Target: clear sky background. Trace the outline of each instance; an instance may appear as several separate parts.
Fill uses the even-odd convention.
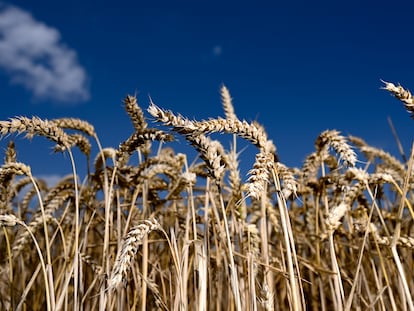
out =
[[[125,95],[137,93],[140,106],[146,110],[150,96],[157,105],[193,119],[223,116],[218,90],[223,82],[230,90],[237,115],[249,121],[256,120],[266,127],[269,137],[275,142],[282,162],[289,166],[300,166],[305,157],[314,150],[314,141],[323,130],[332,129],[364,138],[369,143],[398,156],[396,144],[386,118],[391,118],[404,145],[405,153],[409,153],[414,131],[414,124],[400,102],[381,89],[381,78],[414,90],[414,2],[410,1],[174,1],[85,1],[19,0],[11,2],[2,2],[0,9],[0,119],[5,120],[11,117],[36,115],[42,118],[75,117],[87,120],[94,125],[104,147],[116,147],[131,134],[133,129],[121,103]],[[51,154],[52,143],[36,138],[32,143],[17,137],[18,160],[30,164],[35,175],[70,172],[69,157]],[[1,140],[0,149],[6,148],[6,140]]]

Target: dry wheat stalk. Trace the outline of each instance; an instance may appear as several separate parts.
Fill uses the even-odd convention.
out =
[[[1,168],[0,169],[0,184],[2,184],[5,180],[9,180],[10,176],[19,175],[23,175],[30,176],[31,172],[30,167],[22,163],[16,162],[12,162],[14,163],[9,163],[3,164]]]
[[[135,130],[139,132],[142,130],[147,128],[147,124],[142,110],[138,105],[136,96],[127,95],[125,99],[124,98],[124,103],[125,109],[129,116],[133,124]]]
[[[220,89],[221,98],[222,104],[224,111],[226,119],[238,119],[235,113],[234,108],[232,101],[232,99],[230,93],[228,89],[225,85],[222,85],[222,87]]]
[[[257,123],[249,123],[245,120],[241,121],[237,119],[229,119],[217,118],[219,119],[204,120],[206,121],[193,122],[193,125],[196,126],[197,131],[207,134],[208,133],[222,132],[224,133],[235,134],[247,140],[259,148],[269,148],[267,135],[263,128],[263,127],[257,125]],[[276,150],[275,146],[273,152],[275,152]]]
[[[227,157],[222,146],[218,141],[212,140],[208,137],[202,134],[187,134],[186,138],[195,149],[199,152],[202,159],[204,160],[211,175],[217,183],[220,183],[225,171],[225,169],[227,162]]]
[[[96,133],[93,125],[92,125],[86,121],[80,119],[74,118],[61,118],[57,119],[54,119],[50,121],[59,127],[63,129],[70,129],[77,130],[86,134],[92,137],[96,137]]]
[[[25,132],[27,138],[31,138],[35,135],[43,136],[57,143],[60,147],[61,152],[69,147],[70,141],[68,137],[61,128],[51,121],[41,119],[37,117],[28,118],[26,117],[19,117],[15,118],[11,118],[10,121],[0,121],[0,135],[5,136],[8,134],[18,133],[19,134]]]
[[[302,175],[305,180],[316,179],[317,177],[317,173],[322,162],[321,159],[322,158],[317,152],[313,152],[307,156],[304,161],[302,168]]]
[[[148,219],[150,220],[145,220],[140,224],[133,227],[128,233],[123,240],[123,243],[119,252],[118,253],[115,263],[113,267],[110,279],[108,281],[108,289],[110,290],[118,288],[127,278],[127,274],[131,266],[132,260],[133,260],[138,249],[139,244],[141,243],[144,237],[152,231],[161,229],[160,225],[156,219]]]
[[[274,293],[271,293],[268,285],[265,280],[261,287],[261,294],[260,301],[265,311],[273,311],[274,309]]]
[[[0,209],[7,209],[9,203],[14,196],[14,192],[13,194],[11,187],[12,188],[11,184],[14,176],[14,174],[10,174],[2,180],[2,182],[0,186]],[[5,155],[5,163],[8,164],[16,162],[16,153],[15,146],[13,141],[10,141],[6,150]]]
[[[249,172],[249,184],[247,185],[248,189],[248,196],[250,196],[257,199],[260,198],[261,194],[265,193],[265,187],[269,179],[269,170],[272,168],[268,166],[270,162],[269,155],[264,153],[258,153],[256,156],[256,160],[252,168]]]
[[[225,119],[221,118],[202,121],[191,121],[179,115],[175,116],[172,112],[163,110],[152,103],[148,109],[148,112],[158,120],[168,126],[172,126],[173,130],[181,134],[203,133],[206,134],[216,132],[221,132],[235,134],[249,141],[260,148],[269,148],[268,139],[266,133],[262,127],[258,126],[254,123],[249,123],[246,121],[241,121],[237,119]],[[277,150],[274,147],[274,152]]]
[[[30,232],[26,230],[22,230],[17,236],[13,244],[12,250],[15,254],[19,254],[23,251],[27,244],[30,240],[30,233],[31,231],[33,234],[42,227],[44,223],[49,223],[53,218],[53,213],[61,207],[64,202],[74,195],[72,185],[72,189],[59,192],[58,194],[49,200],[47,206],[45,204],[44,215],[39,211],[34,215],[32,219],[28,225]]]
[[[285,198],[289,198],[292,193],[296,196],[297,190],[297,182],[291,169],[279,162],[276,162],[274,165],[276,171],[279,177],[283,182],[282,187],[282,192]]]
[[[30,206],[29,205],[31,200],[35,197],[37,193],[37,189],[34,187],[32,187],[27,190],[20,202],[20,209],[23,210],[27,211],[30,210]],[[39,190],[42,191],[47,192],[48,188],[46,182],[42,180],[39,180],[34,178],[34,179]]]
[[[355,170],[353,173],[359,174],[354,177],[358,180],[355,184],[348,188],[341,202],[330,209],[326,218],[325,222],[328,231],[332,232],[336,230],[340,226],[342,217],[343,218],[347,211],[351,210],[353,203],[357,196],[361,194],[365,187],[367,180],[368,182],[369,175],[365,172],[361,170]]]
[[[397,86],[392,83],[388,82],[382,80],[382,81],[385,85],[385,86],[381,88],[384,89],[388,91],[401,101],[404,105],[408,113],[409,112],[410,113],[412,118],[414,118],[414,99],[410,91],[405,89],[400,85]]]
[[[330,209],[325,221],[325,223],[329,232],[334,231],[341,225],[341,221],[346,212],[351,208],[346,202],[341,202],[340,204],[336,205],[332,208]]]
[[[13,141],[9,141],[8,146],[5,153],[5,163],[9,163],[16,162],[16,154],[15,145]]]
[[[209,133],[220,132],[235,134],[249,141],[259,148],[259,152],[256,156],[256,161],[253,167],[250,171],[248,196],[258,198],[264,189],[269,179],[270,173],[273,168],[273,163],[278,160],[276,152],[276,148],[272,141],[267,139],[267,135],[263,127],[255,123],[250,123],[236,119],[224,119],[220,118],[197,122],[190,121],[180,116],[175,116],[172,112],[163,110],[151,103],[148,109],[150,114],[166,125],[172,126],[174,131],[184,135],[198,150],[207,162],[208,167],[209,167],[214,178],[218,181],[224,171],[224,167],[221,163],[222,159],[218,158],[214,146],[210,147],[210,143],[204,135]],[[212,160],[212,156],[217,157]]]
[[[118,157],[120,163],[126,163],[130,155],[140,147],[147,142],[154,141],[173,141],[174,137],[170,134],[165,133],[164,131],[153,129],[145,129],[138,132],[133,133],[127,140],[120,144],[118,151]]]
[[[384,236],[380,235],[379,229],[375,223],[371,222],[368,223],[368,216],[363,212],[359,212],[354,219],[354,227],[357,232],[364,233],[368,230],[368,232],[372,234],[378,244],[386,246],[391,246],[393,241],[394,237],[390,236]],[[397,245],[403,247],[414,249],[414,238],[409,236],[400,236],[397,241]]]
[[[138,172],[133,176],[131,176],[131,181],[132,181],[134,185],[143,185],[145,181],[151,181],[156,175],[160,174],[164,174],[164,175],[169,177],[170,178],[170,182],[168,183],[172,184],[176,182],[179,177],[178,172],[176,168],[169,165],[167,164],[161,163],[159,164],[155,164],[145,169]]]
[[[238,154],[234,151],[227,154],[227,165],[229,172],[229,183],[231,191],[232,199],[233,197],[234,202],[238,202],[242,197],[242,183],[239,168]],[[239,209],[241,219],[244,219],[246,215],[245,207],[244,204],[240,204]]]
[[[70,143],[69,145],[70,147],[75,146],[77,146],[83,154],[84,154],[88,157],[90,156],[91,146],[91,145],[88,139],[84,135],[78,134],[72,134],[68,136],[69,138]],[[60,150],[60,147],[59,147],[55,150],[58,151]]]
[[[339,156],[339,159],[343,161],[346,166],[351,167],[355,166],[356,160],[356,155],[349,144],[347,142],[345,137],[341,135],[339,131],[335,130],[326,130],[319,135],[315,143],[316,148],[319,153],[322,150],[327,148],[332,147]]]
[[[188,187],[192,187],[195,185],[196,181],[196,174],[189,172],[183,172],[179,177],[176,182],[172,185],[171,189],[166,198],[166,200],[168,200],[172,198],[178,198],[180,193],[186,188]]]
[[[369,145],[362,139],[362,138],[351,135],[348,135],[348,140],[354,145],[359,148],[360,147]]]
[[[111,159],[113,163],[115,163],[117,154],[117,150],[114,148],[107,147],[107,148],[102,149],[96,156],[94,160],[94,164],[95,172],[97,173],[102,171],[105,167],[104,160],[106,161],[109,157]]]
[[[187,133],[196,132],[197,128],[192,121],[185,118],[180,115],[176,116],[171,111],[167,111],[163,110],[157,106],[151,101],[149,106],[147,110],[152,116],[156,118],[156,120],[168,126],[172,126],[176,131],[180,132],[180,130],[184,129],[187,131],[183,134]]]
[[[376,157],[377,158],[381,159],[384,163],[386,165],[396,172],[400,175],[400,178],[404,178],[405,174],[406,174],[406,170],[403,163],[402,163],[396,158],[387,152],[381,149],[369,146],[361,146],[360,149],[361,153],[370,161],[374,161]]]
[[[88,264],[91,267],[95,274],[100,275],[102,275],[104,271],[101,265],[98,264],[95,259],[91,256],[84,253],[80,253],[80,256],[81,260]]]
[[[4,226],[11,227],[21,223],[21,220],[16,217],[15,215],[11,214],[4,214],[0,215],[0,226]]]
[[[127,177],[136,185],[141,184],[146,180],[147,181],[154,182],[154,176],[158,174],[164,174],[170,178],[171,180],[169,184],[172,185],[176,183],[182,170],[183,166],[185,163],[185,156],[182,154],[175,155],[167,150],[165,151],[163,150],[159,156],[153,157],[147,159],[139,165],[136,169],[131,171],[130,176]],[[152,185],[149,184],[150,190]]]

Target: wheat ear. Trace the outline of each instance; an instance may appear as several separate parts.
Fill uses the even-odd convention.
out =
[[[136,96],[127,95],[124,100],[124,103],[125,109],[129,116],[133,124],[134,128],[136,131],[140,131],[146,128],[147,128],[147,123],[144,116],[142,109],[138,105]]]
[[[339,160],[342,160],[346,166],[352,167],[355,166],[356,160],[357,160],[356,155],[344,136],[340,135],[340,132],[336,130],[326,130],[319,135],[315,143],[316,148],[319,152],[327,148],[332,147],[339,156]]]
[[[381,80],[385,85],[385,86],[381,88],[384,89],[388,91],[401,101],[404,105],[406,109],[410,114],[413,119],[414,117],[414,99],[410,91],[405,89],[400,85],[397,85],[397,86],[392,83]]]
[[[110,290],[118,288],[125,281],[132,262],[138,249],[139,244],[141,243],[144,237],[152,231],[160,229],[160,225],[156,219],[148,219],[150,220],[145,220],[140,224],[133,227],[128,233],[125,237],[120,251],[119,251],[114,265],[112,271],[111,276],[108,282],[108,289]]]
[[[86,121],[80,119],[74,118],[60,118],[58,119],[54,119],[50,121],[62,129],[64,129],[62,128],[77,130],[86,134],[89,136],[94,137],[96,136],[95,130],[93,125],[92,125]]]
[[[230,93],[228,89],[225,85],[222,85],[222,86],[220,89],[221,98],[222,104],[224,111],[226,119],[237,119],[237,117],[235,113],[234,108],[232,101],[232,99]]]
[[[26,133],[26,137],[30,139],[35,135],[43,136],[57,143],[61,151],[69,148],[70,142],[68,135],[58,126],[53,122],[47,120],[43,120],[37,117],[28,118],[26,117],[16,117],[18,118],[13,118],[8,121],[0,121],[0,135],[5,136],[9,134],[18,133]]]

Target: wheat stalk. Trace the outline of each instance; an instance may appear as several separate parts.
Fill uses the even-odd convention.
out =
[[[59,119],[54,119],[49,122],[53,123],[57,126],[63,129],[63,128],[77,130],[86,134],[89,136],[94,137],[96,136],[96,133],[93,125],[92,125],[88,122],[87,121],[75,118],[57,118]]]
[[[43,120],[37,117],[28,118],[26,117],[18,117],[16,118],[11,118],[10,121],[0,121],[0,135],[5,136],[8,134],[19,133],[26,133],[26,137],[30,139],[35,135],[43,136],[57,143],[62,151],[68,148],[70,144],[70,140],[67,134],[65,134],[63,130],[53,122],[47,120]]]
[[[356,160],[356,155],[349,144],[347,142],[345,137],[341,135],[339,131],[335,130],[326,130],[319,135],[315,143],[318,152],[331,146],[339,156],[339,159],[343,161],[346,166],[351,167],[355,166]]]
[[[113,266],[111,275],[108,281],[108,289],[112,290],[120,287],[125,280],[126,282],[127,274],[131,266],[132,261],[138,249],[139,245],[142,241],[144,237],[152,231],[160,229],[160,225],[156,219],[151,219],[147,220],[144,220],[143,223],[133,227],[128,233],[123,240],[123,245],[122,243],[121,249],[118,253],[114,266]]]
[[[392,83],[381,80],[385,85],[385,86],[381,88],[384,89],[388,91],[392,94],[403,103],[408,113],[409,112],[410,113],[412,118],[414,118],[414,99],[410,91],[405,89],[400,85],[397,85],[397,86]]]

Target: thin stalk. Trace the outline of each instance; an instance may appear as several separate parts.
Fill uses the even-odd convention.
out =
[[[231,274],[231,283],[233,290],[234,297],[236,305],[236,310],[239,311],[243,310],[241,304],[240,294],[239,289],[238,279],[236,267],[234,261],[231,239],[230,238],[229,228],[223,199],[222,194],[220,194],[220,204],[223,216],[223,219],[225,230],[229,253],[230,268]]]
[[[31,173],[30,172],[29,176],[37,195],[41,211],[43,220],[43,225],[45,237],[45,241],[46,253],[47,262],[46,269],[49,281],[48,283],[50,287],[49,290],[50,300],[52,310],[53,309],[55,309],[55,305],[54,284],[53,273],[52,268],[52,264],[50,252],[50,243],[48,235],[48,230],[46,220],[45,212],[43,204],[43,201],[41,196],[40,191]]]
[[[402,219],[405,202],[406,195],[408,191],[409,184],[409,180],[412,172],[412,167],[414,163],[414,141],[411,148],[411,154],[409,159],[407,172],[404,181],[403,191],[399,207],[398,214],[398,221],[396,225],[391,246],[391,250],[400,278],[405,294],[405,298],[408,305],[410,311],[414,311],[414,306],[410,289],[406,278],[405,273],[397,248],[397,242],[400,238],[401,230]]]
[[[80,230],[79,223],[79,199],[78,184],[76,167],[72,152],[68,148],[68,153],[70,157],[73,172],[73,176],[75,192],[75,225],[74,256],[74,310],[78,310],[78,298],[79,276],[79,234]]]
[[[297,258],[294,239],[287,207],[286,202],[283,196],[277,191],[276,193],[278,201],[278,204],[281,220],[282,229],[286,248],[286,255],[290,286],[291,285],[293,310],[298,311],[302,310],[301,295],[299,291],[299,287],[298,280],[300,280],[300,273]],[[281,190],[280,182],[278,177],[274,170],[272,170],[272,174],[276,189]],[[294,274],[296,269],[297,276]]]

